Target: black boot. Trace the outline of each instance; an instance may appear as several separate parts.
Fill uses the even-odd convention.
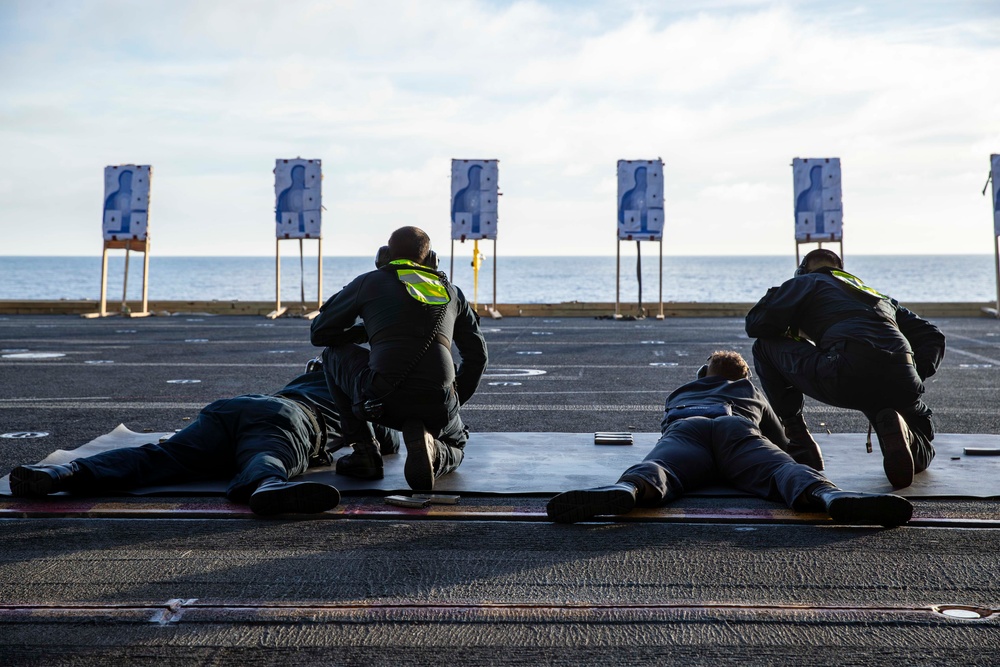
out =
[[[80,474],[81,468],[75,460],[66,465],[52,464],[23,465],[15,468],[10,472],[9,481],[13,497],[41,497],[62,491],[69,491],[73,485],[74,477]]]
[[[402,432],[407,454],[404,464],[404,477],[412,490],[425,491],[433,490],[435,478],[434,464],[437,450],[433,436],[426,429],[423,422],[413,419],[405,421]]]
[[[835,523],[861,525],[881,525],[887,527],[893,527],[905,524],[911,519],[913,508],[911,503],[904,498],[890,494],[874,494],[841,490],[832,484],[820,483],[810,488],[807,492],[810,501],[814,504],[824,507]]]
[[[376,424],[372,424],[373,431],[377,442],[379,443],[380,453],[384,456],[398,454],[400,447],[400,440],[401,436],[399,431],[395,430]]]
[[[320,513],[336,507],[340,501],[340,493],[335,487],[317,482],[308,481],[288,482],[277,477],[264,480],[249,498],[249,505],[254,514],[265,515],[296,513]]]
[[[626,514],[634,508],[637,500],[637,487],[633,483],[622,481],[613,485],[589,489],[567,491],[552,498],[546,506],[547,516],[557,523],[573,523],[590,519],[597,515],[615,515]]]
[[[797,463],[806,465],[820,472],[824,469],[824,463],[819,446],[810,433],[801,413],[792,418],[780,420],[786,437],[790,441],[789,454]]]
[[[883,466],[886,476],[893,488],[905,488],[912,484],[914,473],[914,464],[911,447],[912,436],[908,427],[900,415],[891,409],[884,409],[877,413],[874,426],[883,456]]]
[[[375,480],[384,478],[383,463],[378,443],[372,441],[353,443],[353,452],[338,459],[336,465],[336,473],[347,476],[363,479]]]

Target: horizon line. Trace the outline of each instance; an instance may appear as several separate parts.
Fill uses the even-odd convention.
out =
[[[984,252],[942,252],[928,253],[884,252],[853,252],[844,254],[848,257],[856,256],[875,257],[893,256],[898,257],[981,256],[988,257],[994,253]],[[164,253],[150,255],[150,260],[157,258],[202,258],[209,259],[232,258],[250,258],[273,259],[276,255],[242,254],[180,254]],[[793,254],[755,253],[724,253],[714,254],[692,253],[664,253],[663,257],[785,257]],[[613,258],[617,255],[583,253],[585,254],[520,254],[500,255],[501,258],[551,258],[556,257],[579,258]],[[48,254],[42,255],[14,254],[10,255],[0,254],[0,259],[27,258],[100,258],[101,254]],[[365,254],[334,255],[324,253],[323,258],[372,259],[373,255]],[[296,259],[293,253],[281,254],[282,259]],[[438,255],[442,260],[453,255]],[[656,255],[646,255],[646,258],[655,259]],[[630,259],[632,254],[621,256]],[[306,257],[312,258],[316,255],[306,255]],[[461,257],[457,253],[454,257]],[[492,256],[487,256],[487,261]]]

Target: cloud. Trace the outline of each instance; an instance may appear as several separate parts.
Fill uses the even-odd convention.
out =
[[[784,253],[791,244],[791,157],[839,156],[844,168],[845,244],[854,252],[988,252],[988,208],[978,195],[991,153],[1000,149],[994,117],[1000,94],[982,75],[1000,65],[1000,50],[992,40],[1000,21],[974,3],[919,8],[893,3],[828,9],[819,3],[721,2],[699,4],[648,2],[312,1],[282,2],[60,2],[5,3],[0,18],[0,148],[8,159],[0,168],[0,210],[8,220],[31,220],[31,226],[14,225],[4,252],[72,254],[99,247],[101,170],[105,164],[140,162],[155,165],[150,226],[162,254],[268,254],[272,251],[273,159],[298,155],[323,159],[326,247],[331,254],[368,254],[399,224],[420,224],[442,243],[448,238],[449,158],[500,158],[500,245],[506,254],[614,253],[614,170],[617,159],[664,158],[668,253]],[[39,247],[40,228],[53,236]]]
[[[765,183],[730,182],[723,185],[715,185],[704,188],[699,196],[706,199],[711,199],[741,203],[765,201],[780,196],[785,190],[776,185]]]

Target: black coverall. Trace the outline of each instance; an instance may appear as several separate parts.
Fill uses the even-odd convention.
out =
[[[636,484],[640,491],[639,504],[652,506],[671,501],[686,493],[711,484],[724,483],[760,497],[785,503],[789,508],[803,509],[802,495],[811,485],[828,481],[821,473],[806,465],[798,463],[776,443],[787,446],[782,427],[764,397],[748,378],[732,382],[720,376],[709,376],[681,386],[667,398],[661,428],[661,437],[644,461],[626,470],[620,480]]]
[[[755,366],[762,388],[778,416],[784,420],[795,418],[803,409],[803,393],[832,406],[861,410],[872,424],[878,412],[889,407],[903,417],[914,437],[911,448],[915,473],[925,470],[934,456],[931,410],[920,399],[925,390],[923,381],[935,373],[945,353],[945,337],[937,327],[904,308],[894,299],[867,294],[847,285],[824,269],[795,277],[778,287],[771,288],[746,316],[746,333],[756,339],[753,348]],[[787,337],[786,333],[807,338],[803,340]]]
[[[191,424],[162,443],[117,449],[75,460],[85,471],[74,490],[84,492],[123,491],[137,487],[233,477],[225,495],[233,501],[245,503],[262,480],[269,478],[288,479],[304,472],[311,465],[328,465],[327,447],[333,449],[341,444],[338,415],[322,371],[300,375],[282,389],[270,395],[245,395],[216,401],[205,407]],[[398,434],[379,429],[379,437],[398,447]]]
[[[344,439],[349,444],[371,440],[372,434],[368,419],[394,429],[402,429],[403,422],[413,417],[422,421],[435,440],[436,460],[432,462],[437,477],[456,469],[464,457],[463,449],[469,433],[461,419],[459,409],[475,392],[487,365],[487,350],[477,317],[459,288],[445,282],[451,301],[447,304],[436,336],[431,340],[439,306],[429,306],[410,297],[391,265],[359,276],[325,303],[311,326],[312,345],[327,347],[322,356],[332,395],[341,413]],[[367,400],[380,400],[383,405],[381,416],[370,416],[362,410]],[[462,363],[457,369],[451,351],[451,340],[457,346]],[[402,376],[422,352],[419,360],[406,377]],[[363,328],[354,326],[358,316],[363,321]],[[370,343],[370,351],[358,343]]]

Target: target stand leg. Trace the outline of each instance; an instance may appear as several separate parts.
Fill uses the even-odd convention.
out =
[[[497,262],[496,239],[493,239],[494,256],[493,269],[493,302],[492,307],[487,305],[483,306],[492,319],[502,319],[502,316],[497,309]]]
[[[151,314],[148,310],[148,278],[149,240],[130,240],[121,240],[105,241],[102,253],[101,280],[99,306],[98,312],[81,314],[83,318],[90,319],[112,316],[120,316],[134,318],[146,317]],[[107,308],[107,276],[108,252],[112,249],[126,249],[126,259],[121,310],[117,313],[108,313]],[[144,260],[142,281],[142,311],[131,311],[126,303],[129,266],[129,252],[133,250],[144,253]]]
[[[322,306],[322,291],[323,287],[322,272],[322,238],[318,237],[317,273],[318,281],[317,301],[314,309],[310,310],[311,304],[306,304],[305,293],[304,268],[304,251],[303,247],[304,239],[288,239],[276,238],[276,253],[275,270],[276,274],[275,291],[275,309],[264,316],[268,319],[276,319],[283,316],[303,317],[304,319],[311,320],[317,317]],[[298,240],[300,255],[300,279],[301,301],[298,307],[290,313],[288,306],[282,306],[281,297],[281,268],[280,245],[281,240]]]

